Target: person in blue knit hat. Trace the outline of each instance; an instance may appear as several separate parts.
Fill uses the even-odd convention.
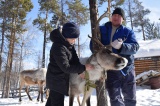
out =
[[[62,35],[66,38],[78,38],[80,34],[80,32],[79,28],[76,24],[72,22],[67,22],[69,23],[64,24],[62,28]]]
[[[130,29],[123,25],[122,24],[122,23],[125,19],[125,14],[122,8],[118,7],[116,7],[112,14],[111,21],[107,22],[102,26],[100,26],[101,41],[103,45],[111,45],[112,47],[112,52],[126,58],[128,60],[128,64],[127,65],[124,69],[117,71],[107,71],[106,89],[107,89],[110,99],[111,106],[136,106],[136,86],[135,73],[134,58],[134,54],[138,51],[139,47],[139,45],[137,41],[134,33],[133,30]],[[91,51],[93,51],[92,48],[92,43],[91,41],[90,46]]]
[[[46,87],[49,88],[50,92],[48,100],[47,98],[46,106],[64,106],[64,100],[65,94],[67,97],[69,90],[69,74],[72,73],[78,73],[81,77],[81,75],[83,76],[84,75],[80,73],[82,73],[86,70],[90,70],[94,68],[93,66],[89,64],[83,65],[80,62],[75,50],[74,45],[77,38],[79,37],[80,33],[79,27],[74,23],[72,22],[68,22],[64,24],[62,28],[61,27],[53,30],[50,34],[50,38],[53,43],[51,48],[50,51],[50,61],[48,65],[47,73],[46,78]]]

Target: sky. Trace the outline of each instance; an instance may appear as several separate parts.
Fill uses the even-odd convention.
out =
[[[138,0],[142,2],[142,5],[146,8],[144,9],[148,9],[152,12],[147,16],[151,21],[152,22],[160,22],[159,17],[160,19],[160,13],[159,8],[160,0],[154,0],[154,2],[151,0]],[[85,26],[81,26],[80,29],[81,32],[80,37],[80,44],[84,44],[85,43],[86,47],[85,45],[85,50],[83,50],[82,55],[82,57],[87,57],[91,55],[91,53],[89,49],[89,44],[90,38],[88,38],[88,35],[91,35],[90,22],[89,20],[88,22]],[[27,14],[27,19],[29,19],[34,20],[37,16],[39,8],[38,1],[39,0],[32,0],[32,1],[34,5],[34,7],[31,12],[29,12],[28,16]],[[34,47],[37,51],[42,50],[43,42],[43,34],[39,33],[37,33],[38,35],[38,37],[36,42],[34,46],[36,47]],[[104,4],[98,9],[99,12],[99,16],[103,14],[106,9],[107,5],[106,3]],[[50,44],[47,44],[46,54],[48,57],[50,49],[52,43],[48,43]],[[136,36],[138,40],[142,40],[142,33],[136,33]],[[104,23],[108,21],[108,20],[109,19],[105,18],[101,20],[100,25],[102,25]],[[33,62],[31,62],[29,63],[30,67],[36,68],[35,67],[35,66]],[[85,2],[86,5],[90,3],[89,2]],[[26,60],[26,64],[28,64],[27,62]]]
[[[149,19],[153,22],[160,22],[159,17],[160,19],[160,13],[159,8],[160,10],[159,3],[160,5],[160,0],[153,0],[155,1],[149,0],[138,0],[142,2],[142,5],[146,8],[144,9],[148,9],[152,12],[148,15],[149,17]]]
[[[148,9],[152,11],[151,12],[148,16],[152,23],[153,22],[160,22],[159,17],[160,19],[160,13],[159,8],[160,0],[154,0],[154,2],[151,0],[138,0],[142,2],[142,5],[146,8],[144,9]],[[91,34],[90,24],[90,20],[85,26],[81,26],[80,28],[81,32],[81,36],[80,34],[82,41],[81,43],[85,42],[86,38],[87,40],[88,34]],[[37,0],[32,0],[33,4],[34,4],[34,8],[32,10],[27,16],[27,18],[35,19],[37,17],[39,6]],[[98,11],[99,11],[99,16],[103,14],[106,9],[107,5],[106,3],[101,6],[103,7],[100,7]],[[103,23],[108,21],[107,17],[106,19],[105,17],[100,23],[100,25],[103,24]],[[87,1],[85,4],[89,4]]]
[[[160,13],[159,8],[160,0],[154,0],[154,2],[151,0],[138,0],[141,1],[143,6],[144,6],[145,9],[148,9],[152,12],[149,14],[145,16],[150,19],[151,22],[158,23],[156,22],[160,23],[160,19],[159,21],[160,17]],[[142,40],[143,39],[142,36],[142,32],[140,33],[136,33],[136,36],[138,40]]]

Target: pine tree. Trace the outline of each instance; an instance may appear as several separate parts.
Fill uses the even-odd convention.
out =
[[[146,40],[157,39],[159,39],[160,37],[160,32],[159,34],[160,29],[160,25],[159,27],[157,23],[157,25],[154,23],[152,23],[148,21],[145,25],[144,28],[145,30]]]
[[[10,78],[12,67],[13,58],[14,50],[14,45],[16,41],[17,41],[16,36],[17,33],[21,33],[26,30],[21,27],[24,23],[25,25],[25,19],[27,12],[29,12],[33,6],[30,0],[19,0],[17,3],[17,0],[5,0],[3,4],[3,6],[6,6],[6,11],[2,11],[8,14],[6,15],[7,23],[5,24],[7,27],[7,34],[8,34],[7,38],[9,42],[8,52],[7,59],[6,67],[5,72],[6,73],[3,85],[4,90],[3,93],[4,95],[1,96],[8,97],[9,97],[10,85]]]
[[[137,7],[136,5],[137,9],[137,11],[135,11],[135,15],[136,14],[133,20],[133,26],[136,27],[140,26],[141,28],[142,29],[138,31],[142,31],[143,35],[143,40],[146,40],[146,38],[144,30],[145,25],[149,20],[150,19],[144,17],[150,13],[150,10],[148,9],[144,9],[143,5],[142,7],[142,2],[137,1],[136,3]]]
[[[133,22],[134,16],[135,18],[137,14],[134,12],[137,11],[137,6],[136,8],[137,4],[136,6],[137,0],[125,0],[125,3],[123,5],[124,10],[126,11],[125,14],[126,18],[125,22],[128,22],[126,23],[130,22],[130,23],[132,30],[134,29]]]
[[[54,27],[56,28],[61,25],[62,25],[67,22],[69,21],[74,22],[79,25],[80,28],[81,25],[85,25],[89,19],[89,11],[88,7],[83,4],[82,1],[83,0],[59,0],[59,3],[60,11],[58,11],[54,12],[54,15],[52,17],[51,23],[56,26]],[[80,46],[80,38],[78,38],[78,55],[80,58],[80,49],[83,49]]]
[[[49,13],[53,13],[54,12],[58,9],[59,9],[59,7],[57,1],[58,0],[50,0],[48,1],[40,0],[38,1],[40,5],[40,7],[38,17],[33,21],[33,25],[36,25],[39,30],[43,32],[44,36],[43,34],[44,37],[43,42],[43,47],[42,62],[42,68],[46,67],[45,66],[45,51],[47,39],[47,35],[50,31],[51,33],[52,28],[50,23],[48,22],[49,18],[47,17],[49,17]]]
[[[80,25],[85,25],[89,19],[89,8],[88,10],[87,6],[85,6],[82,2],[82,0],[74,0],[76,1],[68,2],[67,2],[69,9],[69,14],[68,12],[69,16],[69,20],[73,20],[72,21],[77,23],[80,27]],[[80,38],[78,38],[78,57],[81,57],[80,52],[81,54],[80,49]]]

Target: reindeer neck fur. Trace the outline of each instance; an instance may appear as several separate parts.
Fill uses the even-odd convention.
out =
[[[102,67],[101,66],[98,62],[97,60],[96,53],[94,54],[88,59],[87,63],[92,64],[94,67],[94,69],[89,71],[87,71],[89,75],[89,79],[93,81],[99,80],[100,79],[102,75],[102,71],[105,69]]]
[[[73,73],[71,74],[70,75],[70,87],[71,87],[69,95],[70,94],[78,95],[82,93],[83,93],[85,88],[86,80],[81,78],[77,73]],[[87,71],[89,75],[89,80],[93,82],[94,83],[95,81],[100,79],[101,78],[103,69],[97,61],[97,59],[96,54],[93,54],[90,58],[89,57],[85,63],[87,64],[91,64],[94,65],[94,69],[89,71]]]

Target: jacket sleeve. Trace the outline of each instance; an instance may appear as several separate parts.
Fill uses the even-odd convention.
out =
[[[80,62],[75,49],[73,45],[72,50],[73,62],[76,64],[80,64]]]
[[[139,47],[139,45],[137,41],[136,42],[136,38],[134,32],[131,30],[129,33],[128,37],[126,39],[123,43],[121,48],[119,54],[130,55],[134,54],[138,51]]]
[[[56,50],[55,48],[54,51],[53,55],[56,62],[60,69],[65,73],[83,73],[81,72],[85,71],[85,66],[79,63],[80,64],[70,64],[69,61],[68,56],[67,56],[65,47],[61,46],[57,47],[56,46]]]

